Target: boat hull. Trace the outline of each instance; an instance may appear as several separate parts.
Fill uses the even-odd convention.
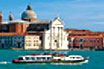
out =
[[[30,63],[39,64],[44,63],[48,64],[55,63],[78,63],[88,61],[88,59],[83,59],[85,60],[79,60],[67,61],[22,61],[14,62],[13,60],[13,63],[18,63],[16,64],[21,63]]]

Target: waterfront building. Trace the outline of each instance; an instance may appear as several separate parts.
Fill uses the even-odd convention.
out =
[[[68,35],[69,45],[68,44],[69,48],[71,48],[76,49],[74,48],[82,49],[86,49],[84,48],[89,49],[96,49],[101,48],[99,49],[104,48],[104,32],[93,32],[89,30],[85,30],[71,29],[65,29],[65,31],[66,31],[70,34]]]
[[[56,17],[52,20],[53,19],[49,20],[37,20],[37,16],[35,12],[32,9],[30,5],[28,5],[27,10],[22,13],[21,20],[15,20],[14,22],[13,17],[13,16],[11,12],[10,11],[9,20],[8,22],[3,22],[3,16],[1,12],[0,15],[0,35],[1,39],[0,40],[1,41],[0,44],[0,48],[10,48],[14,49],[14,48],[31,49],[54,49],[52,50],[57,49],[68,49],[68,42],[67,38],[68,34],[65,30],[64,32],[64,22],[58,17]]]
[[[7,34],[9,33],[3,33],[1,34],[0,32],[0,48],[6,48],[17,49],[21,48],[19,49],[40,49],[41,45],[41,43],[40,36],[36,35],[30,35],[22,33],[21,34],[11,33]],[[3,35],[3,36],[2,37],[2,35]]]
[[[45,49],[54,50],[65,50],[77,48],[78,49],[85,49],[85,48],[89,49],[104,48],[104,32],[95,32],[88,30],[81,29],[83,30],[77,29],[64,29],[64,22],[58,17],[53,18],[55,19],[45,20],[38,20],[36,13],[33,11],[30,5],[28,5],[26,10],[22,13],[21,18],[21,20],[13,20],[13,15],[10,11],[9,17],[9,21],[5,22],[3,20],[3,15],[1,11],[0,14],[0,48],[17,49],[42,49],[47,50]]]

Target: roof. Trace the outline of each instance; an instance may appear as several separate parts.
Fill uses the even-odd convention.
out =
[[[0,36],[22,36],[26,34],[23,33],[0,33]]]
[[[26,35],[31,36],[39,36],[41,35],[36,35],[25,33],[0,33],[0,36],[28,36]]]
[[[68,38],[73,38],[71,37],[78,38],[103,38],[103,36],[68,36]]]
[[[69,55],[69,57],[83,57],[80,55]]]
[[[54,22],[55,20],[59,20],[64,26],[63,20],[62,22],[59,18],[56,17],[55,19],[51,20],[50,19],[46,20],[37,20],[30,23],[33,24],[48,24]]]
[[[30,5],[28,5],[27,8],[27,10],[22,13],[22,19],[37,19],[37,17],[36,13],[32,10]]]
[[[104,32],[95,32],[85,29],[80,30],[82,29],[71,29],[69,28],[64,30],[66,31],[70,34],[68,35],[73,37],[74,36],[81,36],[79,37],[86,36],[104,36]]]
[[[27,11],[24,11],[22,15],[22,19],[29,19],[36,18],[37,19],[36,13],[34,11],[30,10],[25,10]]]
[[[8,22],[6,21],[4,22],[1,23],[3,24],[8,24]]]
[[[71,31],[82,32],[92,32],[90,30],[84,29],[76,29],[68,28],[64,30],[67,31]]]
[[[28,21],[20,20],[16,20],[14,21],[9,21],[8,24],[15,23],[27,24],[29,24],[29,22]]]
[[[27,31],[27,33],[44,33],[46,31]]]
[[[53,20],[37,20],[30,23],[34,24],[48,24]]]

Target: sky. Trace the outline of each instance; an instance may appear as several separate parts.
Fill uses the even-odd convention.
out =
[[[0,11],[2,11],[3,15],[3,21],[8,21],[9,12],[12,12],[13,16],[14,21],[15,20],[19,20],[21,19],[21,15],[26,9],[28,4],[30,4],[33,10],[37,14],[37,18],[38,20],[45,19],[53,19],[58,15],[60,18],[65,24],[64,28],[68,28],[83,29],[88,29],[94,31],[104,31],[104,0],[0,0]]]

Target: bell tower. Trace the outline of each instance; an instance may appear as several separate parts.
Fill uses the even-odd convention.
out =
[[[0,24],[2,24],[3,20],[3,16],[1,11],[0,13]]]
[[[12,11],[11,13],[10,11],[9,17],[9,21],[12,21],[13,19]]]

